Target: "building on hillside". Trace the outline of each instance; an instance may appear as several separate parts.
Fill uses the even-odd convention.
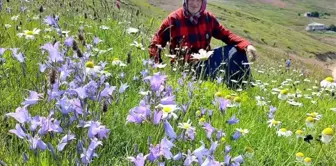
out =
[[[307,17],[311,17],[311,12],[308,12],[304,13],[304,16]]]
[[[315,23],[308,24],[305,29],[308,31],[317,31],[326,30],[326,26],[324,24],[313,22]]]

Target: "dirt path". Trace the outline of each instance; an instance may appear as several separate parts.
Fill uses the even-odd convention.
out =
[[[301,57],[294,54],[289,54],[289,58],[293,59],[294,61],[298,61],[306,65],[311,65],[320,69],[323,69],[325,74],[329,75],[330,76],[334,76],[332,77],[336,78],[336,61],[328,62],[324,62],[317,59]]]

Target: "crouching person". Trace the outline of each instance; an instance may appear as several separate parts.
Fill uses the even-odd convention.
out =
[[[256,50],[250,43],[250,42],[234,34],[218,22],[214,15],[206,10],[207,0],[184,0],[182,7],[174,11],[164,20],[159,29],[155,34],[149,47],[150,56],[158,63],[162,63],[161,48],[166,46],[167,42],[169,43],[169,50],[170,54],[177,55],[178,60],[182,59],[185,62],[189,63],[195,60],[192,55],[202,50],[211,51],[210,44],[212,36],[213,37],[222,41],[228,45],[224,47],[215,48],[212,55],[205,61],[198,63],[204,63],[203,68],[204,76],[213,79],[221,67],[225,70],[225,83],[230,87],[247,79],[251,76],[250,67],[248,61],[247,54],[252,56],[251,62],[256,59]],[[202,70],[196,70],[200,76]]]

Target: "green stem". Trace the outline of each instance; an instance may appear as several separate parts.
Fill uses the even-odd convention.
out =
[[[199,79],[200,81],[203,77],[204,71],[204,65],[205,67],[204,62],[205,61],[202,61],[201,68],[201,73]]]
[[[319,161],[319,159],[322,153],[323,147],[322,149],[322,145],[321,143],[320,150],[317,157],[315,161]]]
[[[287,165],[285,164],[290,160],[291,156],[293,156],[296,152],[298,148],[299,150],[302,145],[302,142],[298,147],[297,144],[298,146],[298,141],[297,139],[295,146],[295,147],[292,153],[286,160],[283,164],[283,165]]]

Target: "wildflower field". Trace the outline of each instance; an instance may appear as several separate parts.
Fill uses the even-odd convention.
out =
[[[153,18],[147,19],[136,11],[120,7],[120,1],[100,1],[88,0],[83,2],[77,1],[0,0],[0,118],[0,165],[196,165],[223,165],[227,166],[242,165],[254,166],[261,165],[336,165],[336,142],[334,138],[336,114],[335,78],[316,75],[310,78],[306,78],[299,67],[286,69],[281,63],[264,61],[261,56],[252,66],[253,81],[243,83],[245,88],[228,89],[223,82],[225,71],[221,69],[215,80],[204,80],[195,76],[194,71],[184,65],[170,65],[168,52],[162,64],[156,64],[149,58],[147,46],[157,25]]]

